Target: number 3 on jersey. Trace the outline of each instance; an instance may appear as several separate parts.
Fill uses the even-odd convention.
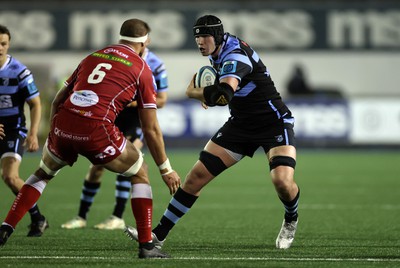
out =
[[[101,83],[104,78],[106,74],[107,73],[103,71],[100,69],[105,68],[106,70],[110,70],[112,67],[112,65],[108,63],[99,63],[94,69],[90,75],[89,76],[87,81],[91,84],[96,84]]]

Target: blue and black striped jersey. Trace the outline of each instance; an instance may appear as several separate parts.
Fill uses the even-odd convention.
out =
[[[25,124],[24,105],[26,101],[39,95],[39,92],[34,82],[33,76],[30,70],[20,62],[14,58],[8,55],[6,63],[0,68],[0,122],[4,125],[6,130],[15,129],[25,129]]]
[[[217,79],[221,79],[225,77],[233,77],[239,80],[238,88],[229,104],[232,124],[240,124],[243,128],[252,129],[259,127],[267,126],[291,112],[283,102],[279,93],[276,89],[268,69],[264,64],[257,53],[245,42],[235,36],[225,33],[223,43],[217,59],[213,58],[209,56],[210,62],[217,71]]]

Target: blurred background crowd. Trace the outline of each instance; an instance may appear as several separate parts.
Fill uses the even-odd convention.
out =
[[[159,113],[159,119],[167,141],[167,145],[183,147],[202,143],[201,139],[208,139],[229,115],[226,107],[209,109],[206,113],[197,102],[186,100],[185,89],[194,73],[202,66],[209,64],[207,59],[199,56],[192,35],[192,26],[196,18],[203,14],[213,14],[222,19],[226,31],[238,36],[259,52],[264,60],[279,91],[293,112],[296,119],[295,129],[299,146],[312,147],[400,147],[400,76],[398,70],[400,63],[400,1],[339,1],[303,1],[233,1],[164,1],[23,1],[2,1],[0,12],[0,23],[8,27],[12,34],[10,54],[17,58],[32,70],[41,94],[44,111],[41,127],[41,138],[46,137],[48,129],[48,110],[53,97],[63,82],[83,56],[107,44],[117,42],[121,23],[128,18],[136,17],[147,21],[152,28],[150,48],[165,62],[168,71],[169,85],[169,102]]]

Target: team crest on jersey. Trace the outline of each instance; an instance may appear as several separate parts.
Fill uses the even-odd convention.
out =
[[[15,144],[15,142],[13,141],[8,141],[8,147],[10,148],[14,148]]]
[[[279,143],[283,141],[283,136],[281,135],[277,135],[279,136],[275,136],[277,142]]]
[[[8,86],[9,84],[9,78],[2,78],[2,85],[4,86]]]
[[[95,105],[98,103],[99,99],[98,95],[94,92],[90,90],[81,90],[73,93],[70,98],[71,103],[77,106],[82,107],[87,107]]]
[[[237,61],[225,61],[221,69],[221,75],[232,73],[235,73],[237,68]]]

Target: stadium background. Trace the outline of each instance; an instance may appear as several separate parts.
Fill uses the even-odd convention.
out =
[[[241,37],[256,49],[269,69],[278,89],[293,111],[296,118],[296,134],[300,146],[335,147],[396,146],[400,145],[400,101],[398,68],[400,64],[400,4],[396,1],[192,1],[81,1],[2,1],[0,13],[0,23],[7,25],[12,33],[12,46],[9,52],[32,69],[40,88],[45,109],[41,132],[42,140],[46,135],[48,128],[47,116],[49,103],[63,80],[75,67],[81,58],[93,50],[116,41],[121,22],[130,17],[138,17],[149,22],[151,27],[152,49],[165,61],[169,74],[171,102],[159,112],[160,120],[169,145],[184,147],[203,142],[226,120],[227,112],[225,108],[204,110],[194,101],[186,101],[184,91],[194,72],[209,62],[197,52],[191,30],[195,18],[204,13],[213,13],[222,19],[226,30]],[[286,86],[296,64],[303,65],[310,84],[313,88],[336,89],[342,93],[342,98],[292,98],[288,95]]]

